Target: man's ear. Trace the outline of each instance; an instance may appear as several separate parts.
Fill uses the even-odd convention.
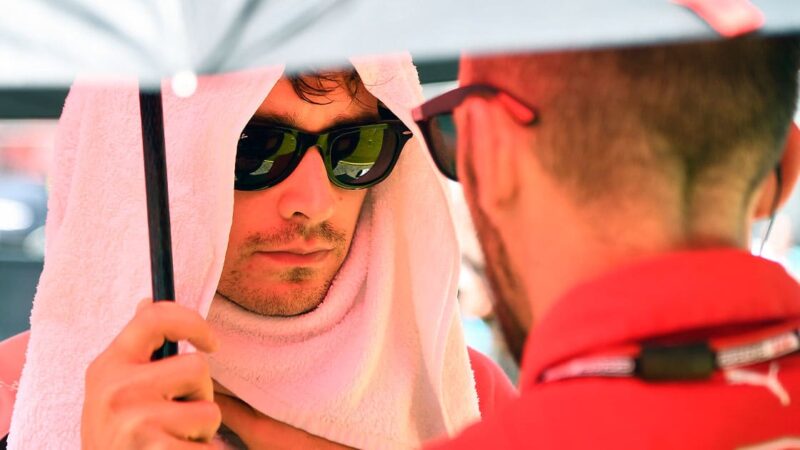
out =
[[[519,143],[515,146],[507,122],[512,120],[500,104],[481,98],[468,99],[463,108],[466,125],[465,133],[470,142],[462,148],[469,154],[460,159],[459,176],[462,180],[471,175],[466,172],[470,170],[475,179],[471,181],[476,192],[473,194],[484,211],[492,211],[509,206],[516,197],[519,190],[519,159],[517,153],[520,148]]]
[[[780,196],[777,200],[777,208],[783,206],[790,196],[795,186],[800,174],[800,130],[793,122],[790,127],[783,155],[780,162],[781,176]],[[768,176],[762,184],[757,201],[755,219],[762,219],[767,218],[774,212],[775,204],[775,198],[778,180],[774,170]]]

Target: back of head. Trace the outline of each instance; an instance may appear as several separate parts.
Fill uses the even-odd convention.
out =
[[[655,211],[676,226],[677,240],[693,241],[718,225],[736,228],[734,232],[744,236],[746,219],[753,193],[778,162],[797,100],[800,47],[798,38],[742,38],[727,41],[532,55],[509,55],[465,60],[460,78],[467,83],[488,83],[503,87],[540,111],[540,122],[534,127],[521,131],[529,134],[529,141],[543,169],[561,183],[577,205],[591,214],[608,211],[611,204],[615,213]]]

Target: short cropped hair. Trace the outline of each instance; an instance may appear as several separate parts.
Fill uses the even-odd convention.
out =
[[[537,156],[544,168],[569,187],[577,200],[587,202],[609,195],[634,195],[656,183],[682,188],[688,210],[697,208],[692,203],[711,190],[738,196],[749,195],[778,163],[797,102],[800,46],[796,37],[757,38],[750,37],[723,41],[532,55],[505,55],[473,59],[462,68],[462,79],[470,83],[487,82],[503,87],[540,109],[540,123],[536,128]]]

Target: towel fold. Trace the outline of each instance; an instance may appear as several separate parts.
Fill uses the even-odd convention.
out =
[[[407,448],[435,436],[454,433],[478,417],[477,398],[456,308],[456,286],[459,257],[445,192],[431,160],[414,138],[408,143],[392,176],[370,191],[362,211],[352,249],[321,307],[305,316],[283,319],[255,316],[216,296],[232,218],[234,159],[238,135],[283,72],[279,68],[200,78],[197,93],[186,99],[174,96],[164,82],[164,113],[177,301],[206,315],[223,338],[223,349],[212,359],[213,377],[250,404],[267,414],[334,441],[365,448]],[[79,448],[84,371],[133,315],[138,299],[151,295],[141,136],[136,82],[122,80],[112,84],[79,83],[72,87],[60,122],[46,231],[47,239],[45,265],[31,315],[31,337],[11,426],[9,449]],[[409,55],[352,60],[366,87],[417,133],[408,111],[421,100],[421,90]]]

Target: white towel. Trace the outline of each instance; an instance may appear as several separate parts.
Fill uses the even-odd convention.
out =
[[[315,337],[291,343],[297,349],[328,349],[324,361],[312,361],[335,369],[307,378],[306,390],[325,385],[353,391],[330,394],[319,408],[292,390],[298,387],[271,375],[262,385],[251,380],[233,386],[237,373],[224,369],[224,356],[215,361],[215,376],[244,400],[266,412],[312,432],[351,445],[375,448],[408,447],[440,433],[453,433],[478,417],[477,400],[455,305],[458,253],[445,193],[431,161],[414,139],[408,143],[392,177],[371,191],[357,233],[353,255],[345,264],[324,305],[340,293],[350,305],[338,323],[328,323]],[[136,84],[121,82],[109,87],[81,83],[72,88],[60,124],[47,226],[46,262],[31,316],[32,334],[12,421],[10,449],[78,448],[84,370],[129,320],[139,299],[150,295],[150,283],[141,138]],[[220,276],[231,221],[234,154],[239,133],[283,71],[279,68],[201,78],[197,92],[186,100],[174,96],[164,82],[164,108],[177,301],[207,314]],[[398,57],[353,61],[367,88],[415,130],[407,110],[421,101],[419,82],[408,55]],[[346,295],[344,274],[360,264],[367,264],[363,282],[351,282],[357,296]],[[268,347],[274,354],[262,363],[279,373],[281,346]],[[298,327],[289,318],[282,327],[273,323],[279,319],[259,318],[270,325],[269,333]],[[363,352],[337,350],[337,338],[363,348]],[[287,371],[308,369],[297,352],[294,365],[283,367]],[[328,309],[323,308],[298,320],[320,321]],[[385,420],[390,413],[398,420]]]

